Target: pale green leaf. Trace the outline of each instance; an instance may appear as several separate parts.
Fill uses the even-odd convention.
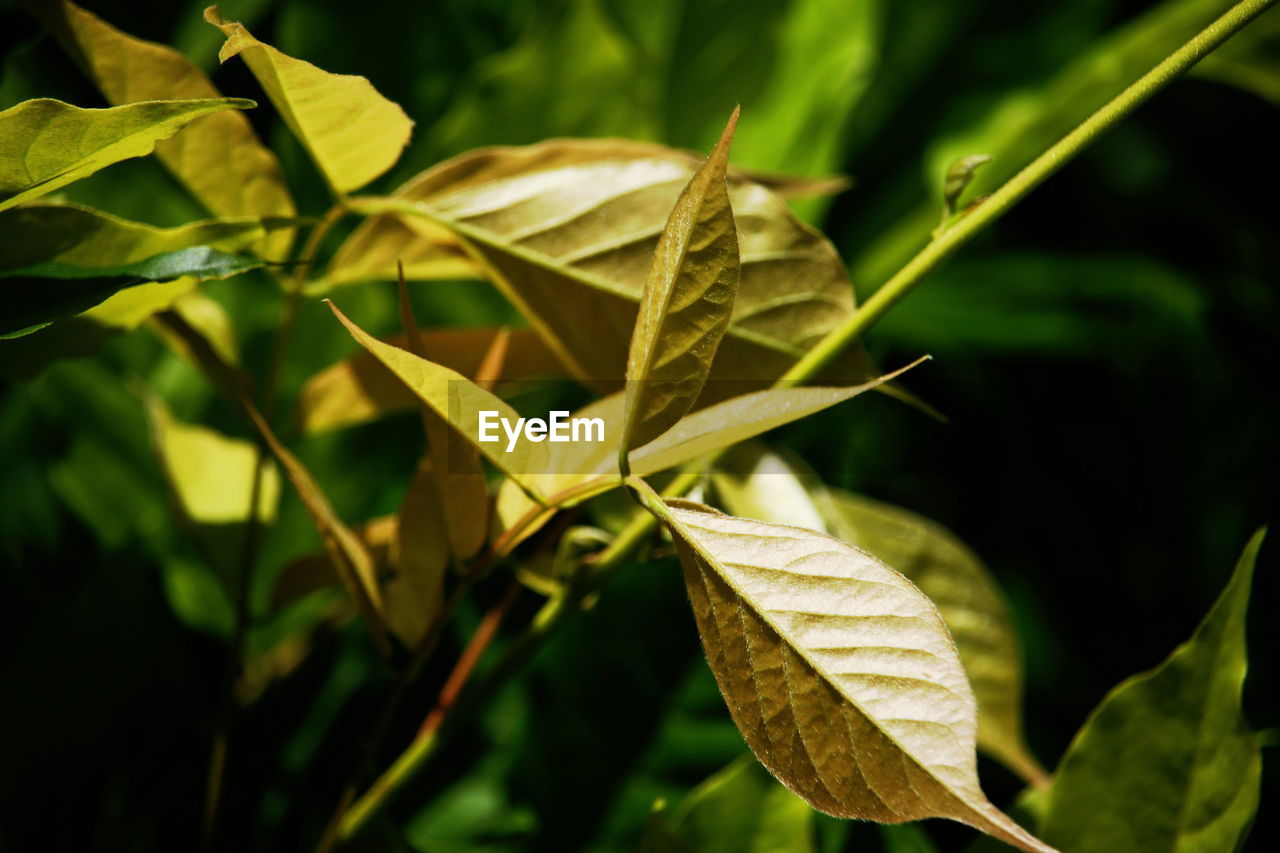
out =
[[[1241,693],[1247,667],[1245,625],[1254,565],[1264,534],[1260,530],[1248,543],[1227,586],[1191,639],[1152,671],[1132,677],[1113,689],[1086,721],[1056,771],[1042,830],[1045,837],[1073,853],[1099,853],[1122,850],[1140,853],[1214,853],[1239,849],[1259,804],[1261,757],[1258,739],[1242,716]]]
[[[295,207],[276,156],[261,143],[247,118],[237,111],[224,111],[205,118],[174,139],[156,144],[156,156],[207,210],[221,217],[295,217]],[[222,96],[204,72],[186,57],[168,46],[135,38],[67,0],[25,0],[111,103],[119,105],[139,101],[182,98],[217,98]],[[265,235],[256,246],[265,257],[284,261],[292,238],[288,230]]]
[[[29,100],[0,113],[0,211],[39,197],[122,160],[149,155],[158,141],[170,138],[191,121],[225,110],[253,108],[254,101],[234,98],[207,98],[203,99],[151,101],[104,109],[84,109],[52,99]]]
[[[254,38],[242,24],[223,21],[215,5],[205,11],[206,20],[220,29],[228,38],[218,54],[221,62],[240,54],[300,142],[305,147],[332,188],[340,194],[359,188],[382,174],[396,162],[409,139],[413,124],[397,104],[387,100],[364,77],[328,73],[305,61],[293,58]]]
[[[738,236],[729,199],[726,178],[729,150],[739,114],[735,109],[714,149],[678,197],[657,244],[642,296],[628,356],[622,432],[620,440],[620,465],[626,473],[628,452],[653,440],[679,421],[696,402],[705,383],[720,342],[728,326],[740,277]]]
[[[675,538],[698,627],[709,661],[734,720],[755,753],[771,772],[816,808],[833,815],[895,823],[932,817],[957,819],[1027,851],[1052,851],[993,806],[981,791],[976,772],[976,704],[951,637],[934,605],[909,581],[861,550],[813,531],[740,519],[684,504],[663,507],[651,492],[642,499],[665,520]]]

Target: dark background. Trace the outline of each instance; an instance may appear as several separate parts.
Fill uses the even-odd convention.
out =
[[[946,425],[875,394],[779,432],[777,441],[799,452],[829,482],[910,508],[944,523],[982,554],[1013,602],[1026,650],[1028,740],[1050,768],[1109,687],[1165,658],[1207,612],[1252,530],[1276,520],[1279,243],[1276,238],[1280,109],[1256,93],[1196,75],[1173,85],[1062,171],[930,279],[867,336],[874,358],[889,368],[931,352],[907,384],[950,418]],[[172,554],[192,554],[173,524],[138,402],[125,385],[138,376],[161,389],[182,416],[245,434],[198,378],[144,331],[113,341],[93,359],[56,363],[32,383],[0,385],[0,849],[183,850],[195,844],[227,632],[174,609]],[[480,144],[531,142],[550,135],[633,135],[704,148],[735,101],[751,122],[753,100],[777,68],[777,33],[789,3],[594,4],[599,16],[554,3],[248,0],[222,4],[225,18],[246,20],[258,37],[331,71],[363,74],[418,122],[406,158],[374,187],[389,188],[438,159]],[[676,798],[743,750],[701,658],[679,575],[670,562],[628,569],[432,764],[364,843],[371,849],[506,850],[631,849],[654,797]],[[1013,92],[1034,100],[1057,71],[1152,4],[1095,0],[1034,4],[988,0],[885,2],[876,70],[826,168],[854,176],[858,185],[816,216],[852,268],[860,294],[874,289],[894,267],[882,235],[938,192],[938,146],[964,134]],[[306,660],[249,706],[235,729],[223,841],[228,849],[305,849],[313,845],[383,695],[381,665],[359,626],[319,630]],[[414,418],[407,416],[295,444],[349,522],[395,510],[421,444]],[[26,16],[0,1],[0,109],[38,95],[98,106],[100,97]],[[171,225],[200,215],[153,164],[133,161],[76,186],[71,196],[141,220]],[[1264,545],[1255,583],[1245,710],[1257,729],[1278,727],[1275,541]],[[127,32],[180,46],[209,67],[221,37],[199,19],[199,3],[121,2],[85,4]],[[234,61],[214,75],[223,92],[264,102],[250,117],[281,155],[303,212],[324,211],[323,189],[241,63]],[[262,363],[281,301],[265,279],[218,285],[250,362]],[[498,296],[473,284],[416,288],[419,316],[431,324],[493,324],[513,317]],[[628,39],[656,20],[658,6],[677,10],[670,57],[612,77],[596,27]],[[322,305],[305,308],[284,381],[287,388],[352,350]],[[506,583],[483,584],[407,705],[379,765],[408,737],[479,611]],[[261,600],[280,564],[318,543],[291,493],[265,547]],[[391,286],[378,283],[334,296],[365,328],[386,333],[396,327]],[[1280,833],[1272,774],[1264,773],[1263,803],[1249,849],[1269,849]],[[1021,786],[1003,769],[983,759],[983,784],[997,804],[1008,804]],[[941,850],[963,849],[973,834],[956,824],[927,824]],[[883,838],[875,826],[853,825],[843,850],[876,850]],[[814,165],[802,144],[794,159],[753,165],[802,169]],[[527,591],[508,625],[517,627],[539,604]],[[829,2],[833,28],[858,3]],[[837,849],[839,834],[823,821],[823,842]]]

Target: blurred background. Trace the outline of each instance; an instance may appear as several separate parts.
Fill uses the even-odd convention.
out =
[[[950,418],[946,424],[875,394],[780,431],[775,440],[801,455],[827,482],[916,510],[954,530],[984,558],[1012,600],[1026,651],[1028,740],[1051,768],[1091,709],[1118,681],[1155,665],[1191,633],[1223,585],[1250,532],[1277,519],[1280,291],[1276,164],[1280,143],[1280,21],[1273,9],[1202,69],[1161,93],[940,270],[871,332],[866,344],[885,368],[933,354],[907,385]],[[417,122],[406,157],[373,188],[388,190],[436,161],[480,145],[533,142],[550,136],[626,136],[706,150],[736,102],[744,108],[733,159],[742,167],[854,178],[850,192],[796,209],[832,237],[863,296],[882,283],[937,224],[942,172],[959,154],[994,154],[975,191],[992,188],[1229,3],[1092,0],[1030,4],[1008,0],[581,0],[569,3],[522,0],[227,0],[220,10],[284,51],[335,72],[365,75]],[[138,384],[153,387],[180,418],[246,437],[244,427],[186,362],[145,329],[111,337],[97,354],[47,363],[7,341],[0,353],[0,849],[193,850],[231,617],[223,576],[173,520],[172,500],[151,446]],[[368,849],[472,851],[633,850],[655,798],[678,798],[744,751],[707,670],[674,562],[624,570],[528,670],[462,730],[362,842]],[[249,647],[258,655],[303,625],[307,641],[280,677],[266,677],[234,729],[223,830],[227,850],[292,850],[313,846],[384,694],[384,669],[362,628],[268,607],[274,575],[319,540],[287,486],[264,544]],[[308,438],[282,430],[350,523],[396,511],[421,446],[419,421],[411,414]],[[201,20],[202,2],[106,0],[83,4],[126,32],[176,46],[211,72],[223,93],[259,99],[249,118],[281,157],[302,212],[318,216],[328,205],[321,182],[240,62],[216,68],[221,35]],[[29,17],[0,0],[0,109],[40,95],[96,107],[102,98]],[[170,226],[203,216],[155,162],[130,160],[69,188],[67,196],[137,220]],[[1277,728],[1277,543],[1265,544],[1255,583],[1246,710],[1255,728]],[[228,310],[245,364],[265,364],[282,301],[272,280],[255,274],[206,288]],[[440,282],[413,288],[424,325],[495,325],[517,317],[488,284]],[[305,305],[284,375],[284,413],[304,379],[355,349],[321,303]],[[481,586],[394,725],[380,767],[406,742],[484,606],[502,594],[503,577]],[[364,328],[383,334],[398,328],[390,282],[341,289],[333,298]],[[908,850],[913,837],[819,819],[820,850]],[[1280,834],[1274,774],[1264,771],[1263,803],[1249,849],[1267,850]],[[1021,784],[985,758],[979,770],[993,802],[1011,803]],[[974,833],[936,820],[923,828],[941,850],[964,850]],[[526,591],[507,625],[518,628],[539,603]]]

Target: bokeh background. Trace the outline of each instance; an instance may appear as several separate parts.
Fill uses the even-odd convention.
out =
[[[934,275],[868,335],[869,350],[886,367],[932,353],[907,385],[949,417],[945,424],[876,394],[778,432],[826,481],[910,508],[946,524],[982,554],[1013,602],[1025,646],[1029,742],[1050,768],[1110,686],[1161,661],[1207,612],[1251,531],[1277,516],[1280,257],[1277,214],[1280,89],[1273,10],[1246,44],[1158,95]],[[854,176],[852,191],[799,209],[833,238],[863,295],[882,283],[936,221],[941,173],[956,154],[997,153],[987,181],[994,183],[1108,97],[1135,44],[1157,44],[1152,15],[1189,30],[1229,4],[1090,0],[1030,4],[1008,0],[580,0],[574,3],[521,0],[227,0],[221,12],[283,50],[332,71],[365,75],[418,122],[406,157],[374,187],[388,189],[434,162],[476,146],[566,136],[629,136],[706,149],[735,102],[744,109],[734,160],[753,168]],[[57,360],[26,381],[11,378],[30,355],[0,347],[0,621],[0,849],[193,850],[230,619],[222,583],[175,524],[136,388],[155,388],[181,417],[244,436],[244,428],[194,371],[146,330],[112,339],[92,358]],[[674,562],[624,570],[527,671],[468,724],[363,842],[370,850],[632,850],[655,798],[673,800],[744,751],[705,666]],[[312,846],[383,696],[384,670],[363,630],[351,625],[315,630],[300,663],[266,685],[235,726],[223,835],[227,850],[292,850]],[[290,440],[349,522],[395,511],[421,446],[418,422],[409,414],[343,432]],[[305,214],[328,206],[321,183],[240,62],[215,68],[221,36],[201,20],[201,2],[110,0],[83,4],[127,32],[175,45],[209,69],[223,92],[260,100],[250,119],[277,151]],[[102,100],[51,39],[11,3],[0,2],[0,109],[42,95],[92,107]],[[68,196],[141,221],[174,225],[203,215],[154,162],[128,161],[68,189]],[[1265,544],[1255,584],[1246,711],[1256,728],[1277,728],[1277,543]],[[295,497],[286,491],[264,547],[251,648],[264,650],[290,628],[266,606],[275,572],[319,543]],[[246,362],[264,364],[282,302],[269,278],[252,276],[208,287],[230,313]],[[417,313],[426,325],[493,325],[516,317],[490,286],[471,282],[415,286]],[[320,304],[305,306],[285,373],[285,412],[302,380],[355,347]],[[502,578],[481,586],[395,724],[380,764],[404,744],[482,608],[504,589]],[[391,284],[344,288],[334,299],[367,329],[390,333],[397,325]],[[905,850],[910,837],[820,820],[822,850]],[[1274,774],[1265,771],[1263,804],[1249,849],[1268,849],[1280,834]],[[984,758],[980,771],[994,802],[1008,804],[1021,786]],[[942,850],[963,850],[974,834],[957,825],[931,822],[924,828]],[[539,604],[525,592],[508,624],[518,626]]]

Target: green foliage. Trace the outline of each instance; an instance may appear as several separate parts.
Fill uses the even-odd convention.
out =
[[[1263,272],[1276,266],[1264,141],[1276,122],[1270,0],[1166,0],[1137,16],[1107,0],[1040,9],[998,0],[463,2],[350,9],[334,0],[246,0],[230,10],[102,4],[102,18],[68,1],[0,3],[7,41],[0,76],[0,443],[7,461],[2,509],[5,773],[0,773],[0,848],[712,851],[1227,850],[1272,838],[1260,727],[1280,725],[1260,702],[1267,668],[1246,675],[1245,625],[1260,532],[1202,626],[1159,667],[1117,686],[1079,728],[1093,697],[1173,644],[1216,582],[1203,572],[1267,510],[1276,425],[1264,391],[1280,305]],[[542,428],[561,413],[601,427],[600,439],[559,441]],[[1254,659],[1272,655],[1274,630],[1254,619]],[[530,428],[489,439],[481,412]],[[1063,167],[1008,223],[994,224]],[[1050,777],[1033,757],[1063,755]]]

